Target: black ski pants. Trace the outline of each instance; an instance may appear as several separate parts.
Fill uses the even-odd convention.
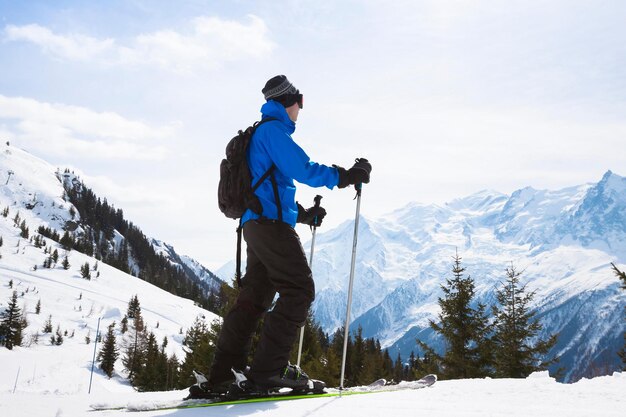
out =
[[[210,384],[218,384],[232,379],[231,367],[238,369],[245,369],[253,334],[257,327],[259,321],[271,305],[277,292],[279,296],[272,310],[265,315],[264,325],[255,352],[250,374],[252,378],[263,378],[277,374],[288,362],[291,349],[297,337],[299,328],[305,323],[309,308],[314,299],[315,290],[311,272],[300,240],[295,230],[288,224],[274,220],[260,219],[246,222],[243,227],[243,235],[247,245],[247,264],[240,291],[235,305],[225,317],[219,337],[209,379]]]

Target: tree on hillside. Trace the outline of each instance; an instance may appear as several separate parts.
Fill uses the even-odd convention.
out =
[[[108,326],[108,330],[105,336],[102,347],[98,355],[98,359],[100,362],[100,367],[106,374],[110,378],[112,377],[114,369],[115,362],[119,356],[119,351],[116,344],[115,327],[115,322],[114,322]]]
[[[4,345],[7,349],[12,350],[14,346],[20,346],[23,339],[23,330],[27,324],[17,303],[18,298],[17,291],[13,291],[6,310],[0,313],[0,344]]]
[[[473,279],[469,276],[463,277],[465,270],[461,265],[461,259],[457,253],[453,258],[452,279],[446,279],[446,285],[440,286],[445,296],[437,299],[442,312],[438,316],[439,322],[430,321],[431,328],[445,339],[447,349],[443,356],[437,355],[432,348],[418,340],[418,343],[428,356],[440,363],[441,367],[440,373],[443,378],[453,379],[474,378],[489,376],[491,372],[492,356],[492,343],[488,336],[491,330],[485,306],[480,304],[473,308],[475,293],[475,287]]]
[[[196,317],[193,324],[187,331],[183,340],[183,344],[185,347],[185,357],[181,366],[178,382],[178,387],[183,388],[188,387],[195,382],[192,371],[195,370],[202,373],[208,373],[212,362],[219,329],[219,325],[216,323],[210,326],[206,323],[203,317]]]
[[[139,300],[137,295],[134,295],[129,301],[127,309],[127,313],[126,315],[129,319],[133,319],[138,315],[141,313],[141,309]]]
[[[88,262],[85,263],[85,264],[81,266],[81,270],[80,268],[82,278],[89,280],[91,280],[90,267]]]
[[[133,331],[128,332],[123,344],[124,346],[123,351],[122,362],[125,368],[128,372],[128,377],[132,383],[143,362],[144,354],[146,349],[148,336],[146,331],[144,322],[139,309],[135,314],[132,325]]]
[[[626,273],[618,269],[615,264],[611,263],[613,270],[615,274],[622,282],[622,289],[626,290]],[[626,333],[625,331],[623,336],[624,340],[624,345],[622,349],[618,354],[621,357],[623,365],[623,370],[626,370]],[[624,318],[626,322],[626,305],[624,308]]]
[[[62,265],[62,266],[64,270],[68,270],[70,267],[71,266],[69,262],[68,256],[66,255],[63,260]]]
[[[546,369],[548,365],[555,363],[558,359],[540,360],[557,343],[557,335],[553,335],[544,340],[537,340],[531,344],[543,327],[534,317],[536,313],[530,310],[529,306],[533,299],[534,292],[527,293],[524,286],[520,286],[519,280],[520,274],[513,265],[506,269],[507,280],[496,293],[497,302],[501,305],[492,307],[495,320],[494,347],[494,354],[495,376],[509,378],[524,378],[535,371]]]

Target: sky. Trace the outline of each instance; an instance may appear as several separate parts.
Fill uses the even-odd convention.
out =
[[[73,169],[100,196],[105,197],[148,235],[162,240],[214,270],[234,258],[236,222],[225,218],[217,208],[216,193],[220,163],[228,140],[260,117],[263,84],[274,75],[285,74],[306,97],[293,137],[315,162],[350,167],[356,157],[368,157],[373,167],[371,182],[364,188],[360,212],[366,217],[380,217],[411,202],[441,204],[488,188],[509,194],[520,188],[556,189],[600,180],[607,169],[626,176],[626,3],[621,1],[487,1],[453,0],[341,1],[307,0],[211,1],[197,0],[27,1],[0,0],[0,137],[54,165]],[[299,184],[297,198],[305,207],[319,193],[328,214],[321,229],[333,227],[356,216],[352,190],[313,189]],[[303,242],[311,237],[308,228],[297,226]]]

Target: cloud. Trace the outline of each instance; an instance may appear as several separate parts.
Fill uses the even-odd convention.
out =
[[[173,137],[176,130],[174,126],[154,127],[138,121],[129,120],[115,113],[109,112],[96,112],[86,108],[62,104],[41,102],[33,99],[20,97],[9,97],[0,95],[0,120],[6,120],[9,124],[4,126],[4,130],[12,132],[12,137],[27,142],[34,147],[55,155],[69,155],[104,158],[147,160],[164,160],[168,148],[158,143]]]
[[[87,61],[108,53],[115,48],[115,41],[111,39],[106,39],[102,40],[78,34],[74,34],[63,36],[57,35],[47,28],[34,24],[20,26],[8,25],[5,29],[6,40],[11,41],[27,41],[38,45],[45,51],[51,55],[72,60]]]
[[[49,54],[60,59],[88,62],[116,66],[132,66],[153,65],[176,72],[191,72],[195,70],[217,68],[225,63],[251,58],[260,58],[272,52],[276,45],[269,39],[269,31],[263,20],[253,15],[247,15],[248,23],[203,16],[190,20],[187,31],[163,30],[139,35],[129,40],[127,44],[111,38],[100,39],[80,34],[59,35],[54,33],[49,29],[36,24],[22,26],[8,25],[5,29],[5,40],[10,41],[24,41],[36,44]]]

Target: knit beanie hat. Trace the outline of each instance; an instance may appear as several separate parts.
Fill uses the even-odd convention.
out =
[[[278,75],[267,81],[267,82],[262,90],[264,96],[267,101],[272,100],[279,102],[285,107],[289,107],[297,102],[299,93],[299,90],[289,81],[285,75]]]

